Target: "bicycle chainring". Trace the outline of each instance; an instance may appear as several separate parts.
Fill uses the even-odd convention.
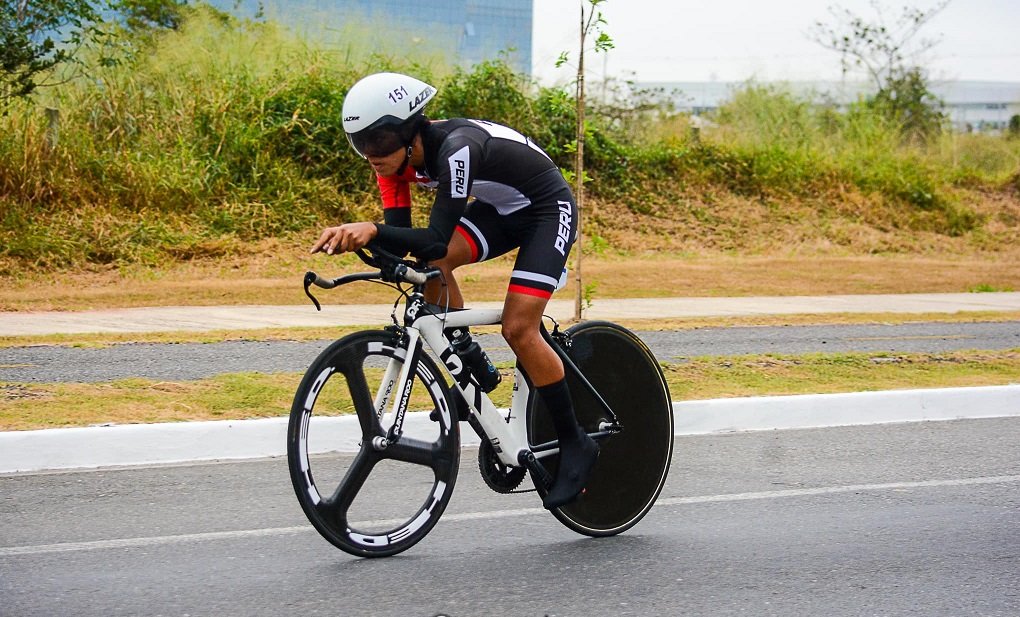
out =
[[[514,492],[520,485],[528,471],[522,467],[511,467],[502,462],[489,442],[483,441],[479,448],[478,457],[479,470],[484,481],[489,488],[498,493],[506,494]]]

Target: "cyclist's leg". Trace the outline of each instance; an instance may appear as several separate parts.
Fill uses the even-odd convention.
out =
[[[550,510],[571,502],[583,489],[598,455],[598,446],[577,423],[561,360],[541,335],[539,328],[548,299],[511,290],[507,295],[503,316],[503,334],[549,410],[559,444],[559,463],[554,484],[543,500],[543,505]]]
[[[556,353],[543,338],[540,331],[542,318],[549,300],[556,287],[570,247],[568,243],[559,252],[554,245],[558,229],[558,212],[556,208],[534,206],[508,215],[499,215],[494,208],[489,206],[463,224],[469,236],[474,240],[479,260],[488,259],[519,248],[505,299],[502,323],[502,333],[534,385],[542,387],[564,379],[563,365]]]
[[[548,301],[556,287],[576,232],[576,215],[570,190],[565,186],[558,200],[532,206],[507,215],[500,215],[492,205],[474,201],[458,226],[457,232],[467,243],[471,253],[470,262],[487,260],[519,247],[504,306],[502,325],[503,335],[550,411],[560,446],[560,460],[555,483],[543,502],[550,510],[569,502],[580,493],[597,456],[598,447],[577,423],[565,378],[562,362],[540,333],[541,321]]]
[[[581,492],[598,454],[598,447],[577,423],[561,360],[540,333],[541,321],[548,301],[556,287],[576,232],[576,218],[573,203],[568,191],[564,191],[563,200],[544,206],[534,206],[527,211],[507,217],[504,228],[517,233],[521,245],[508,290],[503,312],[503,335],[515,353],[550,412],[560,446],[559,466],[553,487],[543,500],[545,507],[553,509],[569,503]]]
[[[448,303],[451,308],[462,308],[464,304],[463,297],[453,271],[460,266],[473,262],[470,246],[458,227],[448,246],[447,253],[443,258],[429,263],[441,270],[443,276],[437,279],[432,279],[426,284],[425,293],[426,300],[432,303],[444,305]]]
[[[470,204],[457,226],[448,246],[447,256],[429,263],[442,271],[443,277],[439,279],[434,279],[427,284],[425,293],[427,301],[452,308],[462,308],[465,303],[453,270],[459,267],[497,257],[517,247],[517,245],[503,233],[500,216],[489,203],[475,201]],[[454,389],[452,394],[459,419],[465,421],[469,419],[468,405],[464,400],[459,390]]]

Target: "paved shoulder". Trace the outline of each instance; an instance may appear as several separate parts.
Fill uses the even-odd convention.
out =
[[[184,380],[199,379],[223,373],[252,372],[303,372],[330,341],[228,341],[213,343],[149,344],[137,343],[95,348],[60,346],[41,346],[0,348],[0,381],[23,382],[97,382],[135,377],[163,380]],[[934,322],[887,325],[868,324],[803,326],[706,328],[678,331],[638,331],[639,335],[661,362],[675,362],[692,357],[774,353],[783,354],[863,352],[936,353],[966,349],[1020,349],[1020,325],[1016,322],[943,323]],[[476,337],[495,362],[508,361],[512,357],[504,340],[496,333]]]
[[[36,312],[0,313],[0,336],[42,335],[60,333],[194,331],[249,329],[276,327],[357,325],[388,323],[393,305],[358,305],[326,306],[318,313],[311,305],[168,307],[136,308],[73,312]],[[599,299],[584,313],[588,319],[644,319],[783,314],[872,313],[952,313],[966,311],[1020,311],[1020,292],[985,293],[874,295],[739,297],[735,298],[671,298]],[[551,301],[547,312],[557,319],[569,319],[575,313],[573,300],[558,299]],[[500,302],[470,303],[476,308],[499,308]]]

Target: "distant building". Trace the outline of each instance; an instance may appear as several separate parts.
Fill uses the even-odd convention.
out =
[[[997,132],[1005,130],[1012,116],[1020,114],[1020,83],[1004,82],[955,81],[933,83],[930,90],[944,102],[944,109],[954,129],[960,131]],[[698,115],[713,111],[730,98],[734,91],[746,85],[742,82],[657,82],[638,84],[645,88],[661,88],[673,102],[677,110]],[[866,85],[858,83],[828,82],[793,82],[782,84],[795,94],[828,100],[839,106],[846,106],[869,91]]]
[[[998,82],[970,82],[962,81],[934,85],[933,89],[943,101],[955,129],[961,131],[997,132],[1006,130],[1010,119],[1014,115],[1020,115],[1020,83]]]
[[[531,75],[533,0],[432,0],[428,2],[408,2],[404,0],[262,0],[213,0],[212,5],[247,16],[253,15],[261,6],[265,15],[289,24],[306,25],[306,20],[327,21],[329,26],[338,27],[349,21],[366,24],[383,44],[386,51],[401,47],[400,42],[386,37],[406,37],[406,49],[423,42],[426,48],[446,53],[452,63],[467,68],[482,61],[495,59],[504,54],[507,61],[516,71]]]

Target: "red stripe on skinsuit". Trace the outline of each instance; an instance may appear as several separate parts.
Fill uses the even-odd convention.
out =
[[[550,292],[534,288],[513,284],[508,285],[508,292],[534,296],[548,299],[551,298],[552,292]]]
[[[479,250],[477,245],[468,232],[462,226],[458,226],[454,229],[468,242],[471,252],[471,262],[473,263],[478,261],[479,255]]]

